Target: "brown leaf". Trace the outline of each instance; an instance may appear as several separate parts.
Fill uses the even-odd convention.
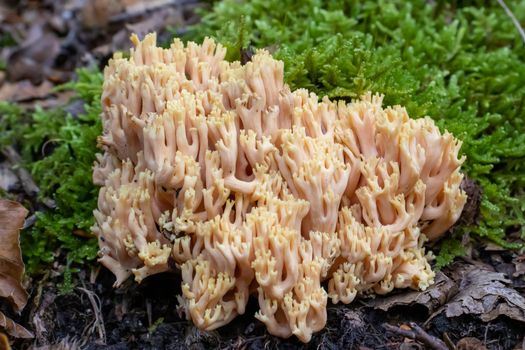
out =
[[[513,277],[519,277],[525,275],[525,254],[523,254],[513,259],[513,262],[515,266],[515,272],[513,273]]]
[[[7,337],[4,333],[0,332],[0,350],[11,350],[11,347],[9,341]]]
[[[109,55],[113,52],[125,49],[129,46],[129,38],[132,33],[134,33],[141,37],[145,36],[148,32],[158,32],[165,28],[169,19],[173,17],[172,11],[168,10],[164,11],[157,11],[153,12],[145,18],[133,23],[127,23],[116,33],[112,36],[111,43],[106,43],[94,49],[93,52],[101,56],[105,56]]]
[[[12,336],[16,338],[34,338],[34,335],[29,331],[25,328],[4,315],[1,311],[0,313],[0,327],[4,328],[7,333]]]
[[[45,24],[45,18],[39,18],[32,23],[23,42],[11,51],[7,60],[7,70],[9,81],[16,81],[28,79],[37,86],[42,81],[49,69],[51,69],[56,58],[60,51],[61,42],[56,34],[48,30]]]
[[[403,306],[422,305],[428,309],[430,314],[446,303],[458,290],[456,284],[452,280],[439,271],[436,275],[434,284],[424,291],[418,291],[404,292],[401,294],[396,294],[385,297],[378,297],[371,302],[368,306],[385,311],[386,311],[395,306]]]
[[[0,89],[0,100],[5,101],[15,102],[19,102],[37,99],[42,99],[47,97],[52,94],[53,84],[48,81],[49,80],[44,80],[41,84],[37,85],[33,85],[29,80],[22,80],[22,81],[11,83],[8,82],[4,83]]]
[[[488,270],[481,266],[470,265],[464,267],[461,276],[459,283],[459,293],[454,296],[449,302],[434,314],[431,318],[440,313],[445,312],[447,317],[455,317],[467,314],[479,316],[484,322],[492,321],[502,314],[517,321],[525,322],[525,298],[519,294],[516,290],[508,287],[510,281],[501,273]]]
[[[456,346],[457,350],[486,350],[488,349],[484,346],[483,342],[476,338],[472,337],[467,337],[460,339]]]
[[[131,33],[136,33],[139,37],[143,37],[147,34],[153,31],[156,32],[160,30],[166,21],[168,13],[167,11],[155,11],[151,15],[140,21],[135,23],[129,23],[124,26],[129,30],[128,38]]]
[[[28,212],[22,205],[17,202],[2,199],[0,202],[0,243],[0,275],[0,297],[4,297],[8,299],[15,309],[18,311],[22,310],[26,304],[28,296],[21,283],[25,267],[22,259],[19,238],[19,232],[24,223],[24,220]]]
[[[107,25],[111,16],[119,13],[123,11],[123,7],[122,1],[91,0],[88,0],[85,4],[82,10],[82,17],[84,26],[88,28],[96,28],[103,27]]]
[[[22,187],[28,196],[32,196],[36,195],[39,191],[39,189],[32,178],[28,170],[21,166],[22,162],[21,156],[18,153],[13,146],[6,146],[1,151],[2,155],[6,157],[8,162],[11,166],[21,183]]]

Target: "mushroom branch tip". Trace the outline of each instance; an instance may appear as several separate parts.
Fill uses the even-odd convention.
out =
[[[434,280],[424,242],[441,238],[459,218],[467,197],[460,187],[464,158],[459,155],[461,143],[448,132],[442,133],[430,118],[411,119],[403,106],[383,107],[381,95],[367,94],[352,102],[332,101],[301,89],[293,91],[284,83],[284,64],[260,49],[247,64],[225,61],[226,48],[206,37],[201,45],[175,39],[169,48],[156,47],[156,34],[149,34],[142,40],[133,34],[129,58],[116,53],[104,70],[102,133],[98,140],[102,153],[97,156],[92,181],[101,186],[93,229],[99,240],[99,261],[116,275],[116,287],[132,275],[138,283],[148,276],[178,268],[182,274],[182,295],[177,296],[186,315],[198,328],[212,331],[244,313],[250,296],[258,299],[260,310],[255,314],[271,334],[282,337],[295,336],[304,343],[327,324],[327,301],[347,303],[364,294],[385,294],[396,288],[426,289]]]

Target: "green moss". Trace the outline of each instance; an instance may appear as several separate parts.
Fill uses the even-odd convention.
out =
[[[436,256],[436,263],[435,267],[439,270],[451,263],[456,257],[461,256],[465,254],[465,250],[462,244],[460,239],[447,239],[442,242],[440,249],[439,255]]]
[[[96,240],[82,237],[72,232],[87,232],[94,222],[92,212],[95,207],[98,190],[92,183],[92,165],[95,159],[97,136],[101,133],[100,114],[100,98],[102,82],[102,75],[97,71],[79,70],[78,80],[65,85],[60,89],[73,89],[84,102],[84,112],[76,117],[69,115],[60,109],[44,110],[37,108],[34,112],[26,114],[17,106],[4,103],[0,104],[1,131],[0,146],[11,145],[14,139],[23,159],[23,165],[30,170],[34,180],[40,189],[38,197],[42,203],[45,199],[52,199],[57,207],[37,212],[37,219],[33,226],[21,233],[21,245],[28,273],[38,273],[43,266],[52,262],[59,253],[63,252],[67,257],[67,267],[94,259],[97,251]],[[71,271],[67,268],[65,276],[70,276]]]
[[[523,98],[525,94],[525,46],[513,24],[496,2],[474,1],[369,1],[324,1],[258,0],[247,2],[228,0],[216,3],[211,11],[203,14],[203,19],[185,38],[200,41],[205,36],[213,36],[227,47],[229,60],[239,59],[241,47],[267,48],[285,62],[285,78],[292,88],[307,88],[322,96],[345,99],[354,98],[369,90],[385,94],[385,103],[405,105],[412,117],[432,116],[442,129],[447,129],[464,141],[462,151],[468,158],[464,166],[466,173],[484,188],[479,225],[456,228],[452,239],[445,240],[437,262],[441,267],[463,252],[457,238],[464,232],[513,248],[521,246],[508,242],[508,234],[519,231],[524,235],[525,187],[525,118]],[[75,265],[93,259],[96,252],[96,241],[73,235],[73,231],[87,231],[93,222],[92,211],[96,207],[97,189],[91,184],[91,168],[96,150],[96,136],[100,134],[99,103],[103,76],[97,72],[81,70],[77,80],[64,87],[75,90],[85,103],[85,113],[74,118],[59,109],[25,114],[15,105],[0,103],[0,147],[12,144],[15,140],[25,162],[41,189],[40,198],[52,198],[56,203],[56,209],[39,212],[35,226],[23,232],[22,244],[26,262],[31,273],[53,260],[60,251],[67,253],[65,289]],[[507,1],[508,5],[523,23],[525,19],[525,2]]]
[[[462,151],[467,157],[464,169],[468,176],[481,185],[484,191],[479,225],[456,228],[455,237],[468,230],[472,236],[486,238],[508,247],[519,248],[522,244],[511,244],[505,236],[519,230],[524,236],[525,180],[525,115],[523,97],[525,93],[525,47],[513,23],[497,3],[487,4],[482,1],[451,2],[439,1],[434,4],[425,0],[409,1],[306,1],[258,0],[247,2],[225,0],[218,3],[188,35],[189,39],[200,40],[207,34],[226,44],[230,57],[237,58],[240,48],[250,45],[274,51],[275,56],[285,62],[285,78],[292,88],[307,88],[322,96],[345,99],[357,97],[367,91],[384,93],[386,105],[400,104],[406,106],[412,117],[432,116],[442,129],[447,129],[463,141]],[[441,263],[460,253],[455,238],[443,243],[444,257]],[[525,19],[525,2],[512,1],[507,3],[523,23]]]
[[[22,115],[22,110],[19,106],[4,101],[0,101],[0,148],[3,148],[12,144],[13,140],[22,140],[25,129],[20,127]]]

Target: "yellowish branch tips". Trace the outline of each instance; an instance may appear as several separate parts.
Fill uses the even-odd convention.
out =
[[[250,294],[258,298],[260,309],[256,315],[273,335],[284,337],[294,335],[305,343],[326,325],[326,301],[349,303],[360,293],[386,294],[394,288],[425,289],[434,279],[423,244],[426,239],[438,239],[457,221],[467,197],[459,187],[463,177],[458,156],[461,143],[447,132],[441,133],[430,118],[412,120],[401,106],[382,108],[382,96],[368,94],[355,102],[333,102],[302,89],[292,92],[283,80],[283,63],[260,49],[246,65],[224,61],[225,49],[208,38],[200,45],[175,40],[168,49],[156,47],[156,37],[152,33],[140,41],[134,35],[129,59],[116,54],[105,70],[102,117],[104,130],[98,141],[103,150],[94,169],[94,182],[101,186],[93,230],[100,242],[100,262],[115,274],[117,287],[132,274],[138,282],[150,275],[169,270],[168,261],[172,257],[182,271],[182,295],[178,298],[188,317],[200,329],[211,330],[223,326],[245,310]]]

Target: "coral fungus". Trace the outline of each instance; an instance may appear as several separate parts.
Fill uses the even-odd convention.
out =
[[[188,317],[201,329],[211,330],[224,325],[244,312],[250,295],[258,297],[260,310],[256,314],[271,334],[283,337],[294,335],[305,343],[326,324],[326,301],[349,303],[360,293],[384,294],[395,288],[425,289],[434,278],[422,243],[439,238],[457,221],[467,197],[460,187],[462,158],[458,158],[460,142],[447,132],[441,133],[430,118],[412,120],[401,106],[382,108],[382,96],[369,94],[351,103],[321,99],[305,90],[291,91],[283,80],[283,64],[261,49],[244,65],[224,61],[225,49],[208,38],[200,45],[175,41],[166,49],[156,47],[156,36],[150,33],[142,42],[135,35],[129,59],[117,53],[106,68],[102,99],[104,131],[98,142],[104,151],[94,168],[94,182],[101,186],[94,230],[100,241],[100,261],[116,275],[116,286],[133,274],[138,282],[149,275],[169,270],[168,261],[172,257],[182,272],[182,294],[179,299]]]

